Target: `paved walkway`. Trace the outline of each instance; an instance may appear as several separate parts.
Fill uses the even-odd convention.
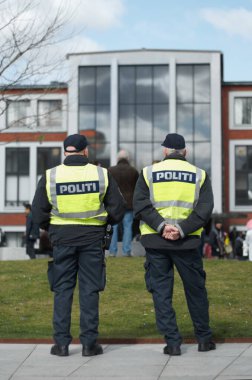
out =
[[[204,353],[198,353],[196,344],[188,344],[182,345],[182,356],[172,357],[162,354],[163,345],[157,344],[115,345],[103,345],[104,354],[99,356],[86,358],[81,356],[81,345],[70,345],[70,357],[57,357],[49,354],[50,345],[44,344],[0,344],[0,380],[64,380],[68,379],[77,380],[142,380],[163,380],[167,379],[182,380],[231,380],[252,379],[252,343],[225,343],[217,345],[217,350]]]

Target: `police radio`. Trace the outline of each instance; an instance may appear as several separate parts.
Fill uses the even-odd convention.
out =
[[[103,248],[106,250],[108,250],[110,246],[111,241],[113,232],[113,228],[111,224],[107,224],[104,237],[103,242]]]

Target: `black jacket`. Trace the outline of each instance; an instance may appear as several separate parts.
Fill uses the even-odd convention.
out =
[[[117,183],[122,194],[127,204],[127,209],[132,211],[133,207],[133,195],[136,183],[139,176],[138,172],[135,168],[130,165],[128,160],[123,158],[118,161],[117,165],[113,166],[108,169],[111,174]]]
[[[33,220],[38,223],[43,230],[48,230],[50,239],[53,245],[58,245],[79,246],[103,239],[105,227],[103,226],[66,225],[50,225],[50,213],[52,207],[48,199],[46,189],[46,178],[44,174],[41,178],[38,184],[32,205]],[[105,209],[108,213],[108,223],[113,224],[119,223],[123,218],[126,208],[126,203],[120,192],[116,183],[110,174],[108,173],[109,184],[103,201]],[[73,166],[84,166],[88,163],[88,159],[86,157],[78,155],[70,155],[64,161],[64,165]]]
[[[194,249],[198,247],[200,243],[200,238],[196,236],[189,236],[187,235],[206,225],[210,218],[213,208],[213,196],[211,184],[209,177],[206,174],[206,178],[200,190],[199,199],[197,204],[189,217],[178,224],[184,236],[184,237],[176,241],[167,240],[163,238],[160,233],[160,226],[162,226],[164,219],[153,206],[150,199],[149,189],[143,176],[143,172],[142,171],[136,185],[133,199],[134,213],[136,218],[143,221],[160,234],[149,234],[141,236],[141,241],[144,247],[149,248],[181,250],[188,249]],[[173,154],[165,158],[166,159],[186,160],[182,155]]]
[[[35,224],[32,214],[32,212],[30,212],[26,217],[26,242],[30,241],[34,241],[40,237],[40,233],[39,226],[36,222]]]

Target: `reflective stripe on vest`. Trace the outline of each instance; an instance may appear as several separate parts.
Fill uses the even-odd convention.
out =
[[[205,178],[205,172],[202,170],[190,164],[186,161],[171,160],[170,162],[162,161],[161,163],[146,167],[143,172],[146,183],[149,188],[150,198],[153,205],[156,209],[165,219],[166,223],[173,224],[179,223],[189,216],[192,211],[195,207],[198,201],[201,186],[204,182]],[[141,221],[141,234],[157,233],[146,224]],[[196,235],[201,235],[202,229],[200,229],[191,234]],[[168,197],[167,196],[167,191],[173,192],[174,199],[171,199],[172,196]],[[160,191],[161,188],[165,189],[164,183],[167,182],[166,190]],[[161,199],[157,199],[157,194],[155,195],[155,190],[159,195]],[[190,187],[194,185],[194,189]],[[177,188],[179,192],[175,192]],[[163,199],[167,197],[168,200]]]
[[[63,165],[47,170],[47,181],[49,180],[50,193],[48,197],[52,205],[51,216],[51,223],[54,224],[61,223],[59,224],[105,224],[107,217],[107,213],[103,205],[103,200],[108,184],[107,171],[103,168],[88,164],[90,172],[96,173],[97,178],[92,178],[87,182],[83,181],[79,182],[75,176],[73,182],[68,182],[67,173],[66,174],[66,180],[61,178],[61,182],[63,179],[65,183],[57,183],[57,170],[61,170]],[[91,197],[97,197],[96,202],[100,206],[97,209],[77,212],[59,212],[58,197],[66,195],[77,195],[78,197],[77,201],[80,201],[80,196],[87,195],[91,192]],[[57,194],[57,185],[61,185],[60,188],[63,194]],[[100,188],[95,191],[97,179]],[[71,172],[74,172],[75,168],[71,167]],[[79,207],[79,202],[77,202],[75,208]],[[65,223],[63,219],[67,219]],[[84,171],[85,167],[82,167]],[[68,220],[72,218],[72,221]]]

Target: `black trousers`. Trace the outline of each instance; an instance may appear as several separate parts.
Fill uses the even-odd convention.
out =
[[[35,259],[36,257],[34,245],[35,245],[35,240],[30,240],[26,241],[26,253],[30,258],[31,259]]]
[[[188,307],[192,321],[193,321],[195,335],[198,342],[202,343],[207,342],[211,339],[212,333],[209,324],[209,307],[205,282],[206,275],[203,269],[203,264],[201,256],[197,250],[174,251],[170,250],[166,250],[146,249],[145,277],[147,289],[152,293],[155,309],[157,327],[164,336],[168,345],[172,346],[181,344],[182,338],[179,332],[176,320],[176,315],[172,305],[174,278],[174,273],[173,269],[175,265],[182,280]]]
[[[53,263],[49,268],[48,275],[51,288],[54,292],[54,311],[53,316],[54,338],[55,342],[59,345],[69,345],[72,340],[71,331],[71,314],[74,291],[78,275],[79,289],[80,321],[80,342],[84,345],[92,346],[96,341],[98,336],[99,314],[99,291],[104,290],[106,281],[104,252],[102,248],[102,241],[95,242],[87,246],[72,247],[68,246],[55,246],[53,249]]]

